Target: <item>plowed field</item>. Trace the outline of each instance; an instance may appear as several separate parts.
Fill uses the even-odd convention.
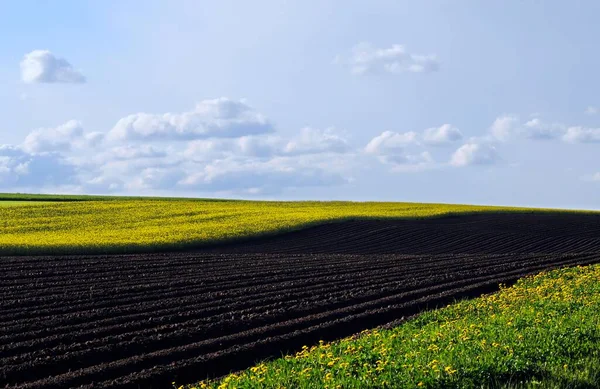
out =
[[[600,262],[600,217],[589,215],[476,215],[420,221],[361,221],[324,225],[269,239],[184,253],[108,256],[1,257],[0,262],[0,387],[15,386],[27,388],[102,387],[167,387],[174,381],[185,383],[247,367],[259,359],[276,356],[322,340],[332,340],[412,315],[422,310],[452,302],[456,298],[475,296],[496,290],[499,283],[510,283],[525,275],[557,267]]]

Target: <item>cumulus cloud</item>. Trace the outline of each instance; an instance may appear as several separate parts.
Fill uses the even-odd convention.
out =
[[[524,125],[527,135],[530,139],[543,140],[555,139],[561,136],[564,132],[564,126],[557,123],[549,124],[542,121],[538,118],[533,119],[528,121]]]
[[[494,146],[482,143],[477,143],[471,142],[463,145],[455,151],[451,158],[450,163],[453,166],[460,167],[474,165],[489,165],[495,163],[500,159]]]
[[[142,170],[134,177],[133,176],[131,183],[127,186],[131,189],[174,189],[181,180],[185,178],[185,172],[179,168],[161,167],[149,167]]]
[[[246,136],[237,140],[235,145],[240,154],[256,157],[273,157],[271,156],[282,154],[286,146],[284,140],[278,136]]]
[[[597,181],[600,182],[600,172],[598,172],[593,175],[592,174],[592,179],[593,181]]]
[[[180,186],[191,190],[260,194],[276,193],[285,188],[292,188],[316,186],[328,186],[344,184],[348,181],[340,174],[317,167],[302,166],[302,164],[297,164],[295,160],[289,158],[278,158],[268,161],[246,161],[242,163],[237,160],[219,160],[206,166],[199,171],[191,173],[179,182]]]
[[[412,171],[419,171],[434,166],[434,160],[428,151],[416,152],[408,150],[410,146],[414,146],[419,145],[418,140],[418,134],[414,132],[398,133],[390,131],[386,131],[374,138],[368,143],[364,150],[368,154],[376,156],[381,163],[393,166],[392,171],[399,171],[403,172]]]
[[[134,141],[165,141],[188,140],[212,138],[235,138],[243,136],[269,133],[274,131],[271,123],[261,114],[257,112],[243,101],[234,101],[227,98],[200,101],[193,110],[181,113],[150,114],[142,113],[130,115],[119,120],[108,134],[108,139],[114,141],[121,141],[125,140]]]
[[[20,64],[22,81],[26,83],[84,83],[87,79],[65,59],[57,57],[48,50],[35,50],[26,54]]]
[[[93,193],[98,194],[119,192],[124,190],[125,184],[122,180],[116,177],[104,176],[98,176],[86,180],[82,180],[80,187],[84,193]]]
[[[462,132],[457,128],[449,124],[444,124],[439,127],[429,128],[424,131],[423,138],[425,143],[435,145],[441,145],[446,144],[460,140],[463,138]]]
[[[518,131],[519,127],[519,120],[517,116],[511,115],[504,115],[499,117],[495,120],[490,128],[490,133],[494,139],[501,141],[507,141]]]
[[[331,152],[336,153],[342,153],[349,150],[349,146],[347,141],[343,136],[339,134],[332,128],[322,130],[306,127],[301,130],[299,135],[291,139],[286,145],[284,151],[287,154],[305,154]]]
[[[323,130],[307,127],[300,130],[299,134],[288,139],[278,136],[269,135],[253,136],[246,136],[235,139],[211,139],[191,141],[184,153],[188,157],[198,160],[203,160],[225,156],[239,155],[262,158],[278,156],[285,156],[330,153],[345,153],[351,150],[348,141],[343,134],[332,128]]]
[[[394,172],[419,172],[425,170],[430,169],[435,167],[435,162],[431,154],[427,150],[419,153],[413,154],[406,153],[393,155],[379,156],[380,162],[392,166],[391,171]]]
[[[263,194],[280,192],[290,188],[309,186],[327,186],[345,184],[350,178],[352,149],[344,133],[333,128],[320,129],[307,127],[288,137],[273,134],[274,128],[267,119],[244,102],[222,98],[200,102],[192,111],[176,114],[167,113],[162,115],[138,114],[121,119],[114,128],[106,132],[86,132],[81,122],[72,120],[58,126],[32,130],[18,146],[0,146],[0,186],[36,191],[44,188],[70,190],[88,193],[171,191],[186,192]]]
[[[52,187],[71,184],[75,182],[77,171],[76,167],[61,155],[54,153],[49,153],[41,155],[34,155],[30,154],[18,147],[10,145],[0,145],[0,187],[21,188],[37,188]]]
[[[66,151],[71,149],[74,143],[81,142],[84,138],[84,132],[82,124],[79,121],[71,120],[54,128],[41,128],[34,130],[27,135],[23,143],[23,149],[29,153],[56,151]]]
[[[166,157],[167,155],[166,151],[158,149],[158,148],[152,145],[146,145],[134,146],[130,145],[115,147],[110,151],[111,156],[115,159],[124,160],[144,158],[157,158]]]
[[[378,48],[374,47],[369,43],[364,42],[354,46],[348,59],[344,59],[338,56],[335,62],[348,66],[353,74],[359,75],[369,73],[382,73],[397,74],[407,72],[420,73],[433,72],[439,70],[439,63],[435,55],[429,55],[413,54],[408,52],[403,45],[395,44],[387,48]]]
[[[594,115],[599,113],[600,111],[600,109],[597,107],[592,106],[588,106],[585,111],[586,114],[589,115]]]
[[[386,155],[403,152],[406,146],[417,143],[417,132],[410,132],[400,133],[389,131],[385,131],[371,140],[365,148],[365,151],[370,154]]]
[[[600,128],[573,127],[569,127],[566,132],[562,138],[565,141],[571,143],[596,143],[600,142]]]

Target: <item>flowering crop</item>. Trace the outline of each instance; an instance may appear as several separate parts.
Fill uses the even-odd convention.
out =
[[[0,254],[101,253],[129,252],[173,249],[275,233],[297,229],[308,225],[349,219],[368,218],[419,218],[482,212],[506,212],[524,210],[517,208],[458,205],[406,203],[302,202],[227,201],[212,200],[119,198],[67,197],[63,198],[59,196],[51,201],[35,207],[16,206],[0,207]],[[38,200],[51,199],[39,195]],[[18,196],[9,199],[18,200]]]

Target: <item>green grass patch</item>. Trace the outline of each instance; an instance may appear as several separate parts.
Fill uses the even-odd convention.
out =
[[[4,201],[0,201],[0,207],[22,206],[37,205],[45,205],[50,203],[47,201],[18,201],[6,200]]]
[[[0,195],[4,201],[45,201],[44,207],[24,207],[20,206],[0,207],[0,254],[116,253],[170,250],[271,235],[302,228],[312,225],[354,219],[423,218],[470,214],[482,212],[558,212],[554,210],[483,206],[380,202],[282,202],[169,198],[148,198],[41,195]]]
[[[600,388],[600,273],[600,265],[557,270],[520,280],[515,286],[501,289],[498,293],[460,302],[445,308],[425,313],[410,321],[393,329],[364,331],[361,335],[336,342],[308,347],[295,355],[260,364],[247,370],[216,381],[207,381],[189,387],[199,388],[483,388]]]
[[[53,202],[84,201],[113,201],[136,200],[170,201],[237,201],[235,200],[194,198],[176,197],[160,197],[138,196],[115,196],[93,195],[78,195],[56,194],[37,194],[15,193],[0,193],[0,202],[9,201],[15,201],[32,202],[36,201]]]

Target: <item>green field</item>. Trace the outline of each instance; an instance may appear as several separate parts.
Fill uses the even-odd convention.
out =
[[[153,250],[178,249],[217,242],[236,240],[298,229],[310,225],[344,220],[366,218],[421,218],[489,212],[544,211],[521,208],[439,204],[376,202],[282,202],[163,198],[39,195],[0,195],[0,199],[7,203],[28,200],[32,203],[44,201],[43,206],[32,207],[15,205],[0,207],[0,254],[101,253],[135,252]]]
[[[191,387],[200,388],[487,388],[600,388],[600,272],[599,265],[558,270],[523,279],[513,287],[501,289],[498,293],[467,301],[463,301],[442,309],[425,313],[413,320],[390,330],[370,330],[353,339],[349,338],[330,344],[322,343],[291,356],[264,363],[217,381],[203,382]]]
[[[0,207],[24,206],[37,205],[46,205],[50,203],[51,202],[45,201],[17,201],[7,200],[5,201],[0,201]]]

